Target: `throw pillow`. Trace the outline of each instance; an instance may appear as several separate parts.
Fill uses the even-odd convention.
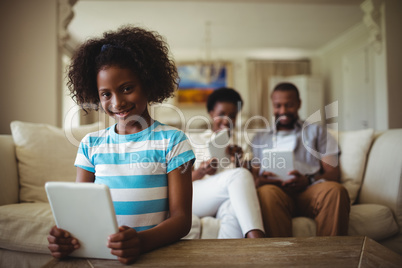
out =
[[[341,149],[340,161],[341,173],[341,183],[347,190],[352,204],[356,201],[362,182],[363,177],[366,164],[367,155],[373,140],[374,134],[373,129],[366,129],[364,130],[339,132],[339,145]]]
[[[11,122],[11,130],[16,148],[16,155],[18,162],[18,167],[20,188],[19,197],[21,202],[48,202],[44,188],[44,184],[48,181],[75,181],[76,175],[76,170],[74,163],[80,140],[84,137],[86,133],[92,132],[97,130],[101,127],[100,123],[96,123],[68,130],[64,130],[50,125],[44,124],[30,123],[18,121]]]

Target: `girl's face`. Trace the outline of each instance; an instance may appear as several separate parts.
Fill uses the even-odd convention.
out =
[[[213,121],[212,126],[214,132],[216,132],[225,129],[230,129],[234,128],[236,121],[237,112],[237,108],[235,104],[228,102],[217,102],[215,105],[213,110],[208,113]]]
[[[139,80],[136,75],[132,70],[115,66],[107,66],[100,70],[97,75],[97,84],[100,102],[102,107],[108,115],[116,119],[117,123],[116,132],[120,134],[129,134],[138,132],[148,127],[150,123],[150,117],[147,108],[148,101],[143,91]]]

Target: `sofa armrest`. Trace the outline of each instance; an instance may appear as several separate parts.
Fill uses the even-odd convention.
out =
[[[19,188],[18,173],[16,155],[14,142],[11,135],[0,135],[0,205],[4,205],[9,204],[18,203],[19,199],[18,196]]]
[[[392,210],[399,226],[402,226],[402,157],[401,153],[402,149],[402,129],[393,129],[385,132],[375,140],[369,153],[368,161],[366,167],[365,175],[359,198],[359,204],[377,204],[385,206]]]

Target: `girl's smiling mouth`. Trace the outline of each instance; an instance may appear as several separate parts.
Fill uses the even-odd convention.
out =
[[[109,112],[113,113],[115,116],[119,117],[123,117],[121,118],[127,117],[132,110],[137,106],[133,105],[132,107],[126,110],[116,112],[112,111]]]

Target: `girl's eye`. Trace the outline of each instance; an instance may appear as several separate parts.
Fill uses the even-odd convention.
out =
[[[132,89],[132,87],[125,87],[124,89],[123,87],[123,92],[130,92]]]
[[[110,93],[106,92],[100,94],[102,95],[100,96],[105,97],[109,97],[110,95]]]

